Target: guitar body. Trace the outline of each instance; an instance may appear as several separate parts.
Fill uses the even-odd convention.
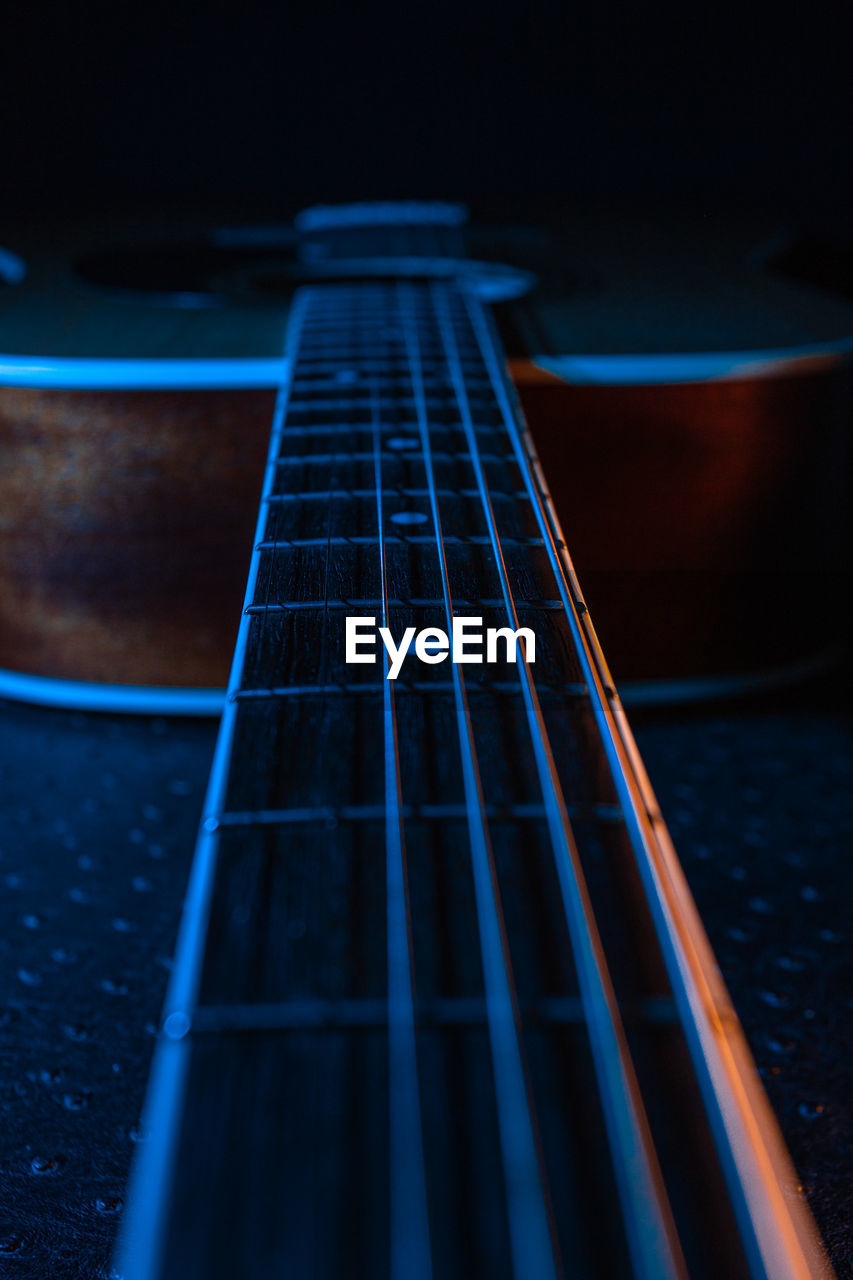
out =
[[[615,224],[574,214],[546,230],[503,226],[466,234],[468,252],[488,263],[510,262],[535,278],[486,276],[486,286],[506,298],[497,309],[512,372],[575,561],[618,682],[706,680],[793,670],[824,655],[838,638],[847,372],[853,307],[827,293],[769,272],[760,248],[767,229]],[[166,237],[157,228],[131,226],[107,238],[85,229],[37,239],[7,235],[27,271],[8,271],[0,301],[0,668],[44,678],[146,686],[223,686],[227,677],[292,291],[323,263],[297,260],[290,227],[204,234],[193,224]],[[790,609],[791,575],[809,578],[809,610]]]
[[[103,680],[133,688],[220,681],[231,652],[231,669],[148,1090],[116,1269],[127,1280],[230,1280],[244,1274],[406,1280],[632,1275],[639,1280],[813,1280],[828,1275],[818,1239],[635,746],[515,392],[527,403],[570,538],[586,527],[588,568],[619,578],[728,572],[737,529],[764,486],[784,493],[796,446],[770,449],[755,396],[710,398],[698,420],[678,385],[657,401],[661,353],[625,346],[639,318],[609,300],[595,323],[593,254],[576,279],[559,256],[560,236],[465,237],[459,206],[410,202],[306,209],[290,231],[223,233],[206,245],[69,256],[74,275],[49,265],[9,288],[3,399],[8,661],[56,686]],[[655,600],[620,625],[626,643],[667,605]],[[845,338],[833,353],[788,355],[785,362],[843,359]],[[539,295],[530,291],[544,258],[558,265]],[[645,648],[655,676],[669,657],[656,640]],[[801,410],[813,412],[817,391],[803,378]],[[602,354],[601,318],[616,317]]]

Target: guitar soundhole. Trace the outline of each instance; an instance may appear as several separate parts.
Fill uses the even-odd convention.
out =
[[[290,245],[263,243],[263,238],[216,235],[209,240],[121,246],[85,251],[72,263],[77,278],[86,284],[152,302],[186,308],[218,306],[229,300],[276,302],[289,297],[299,285],[345,281],[350,285],[397,278],[400,274],[398,258],[349,259],[327,255],[323,245]],[[492,305],[521,297],[534,287],[535,279],[530,272],[491,261],[474,261],[466,263],[465,287]],[[449,258],[417,255],[406,260],[407,268],[403,273],[412,282],[440,280],[460,273],[458,263]]]
[[[235,247],[197,242],[166,245],[136,245],[92,251],[80,255],[74,263],[74,270],[79,279],[90,285],[178,306],[214,306],[235,295],[262,294],[267,291],[254,284],[265,272],[280,280],[288,280],[287,291],[293,291],[293,283],[287,275],[289,251],[257,247]]]
[[[793,240],[782,249],[769,257],[766,264],[771,271],[789,278],[835,294],[846,299],[853,299],[853,246],[818,236],[804,236]]]

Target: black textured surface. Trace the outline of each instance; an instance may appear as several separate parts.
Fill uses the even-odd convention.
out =
[[[87,1280],[104,1275],[120,1215],[130,1161],[140,1135],[137,1125],[215,733],[215,724],[74,714],[5,704],[0,709],[0,943],[2,986],[0,1002],[0,1274],[42,1280]]]
[[[134,1143],[150,1055],[215,731],[211,723],[78,715],[7,704],[0,709],[0,913],[3,974],[0,1146],[0,1276],[86,1280],[105,1274]],[[850,1093],[853,1038],[850,973],[853,949],[849,926],[853,716],[834,708],[830,690],[787,704],[634,717],[637,736],[703,915],[839,1276],[853,1276],[853,1236],[848,1191],[853,1163]]]
[[[760,707],[671,714],[635,723],[636,736],[718,959],[839,1279],[853,1276],[853,1005],[853,936],[850,925],[853,878],[853,720],[848,692],[840,703],[837,684]]]

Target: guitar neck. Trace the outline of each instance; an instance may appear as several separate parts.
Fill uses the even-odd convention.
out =
[[[608,678],[483,303],[451,280],[307,286],[296,295],[288,336],[288,379],[279,392],[244,614],[150,1091],[149,1140],[135,1174],[121,1273],[129,1280],[250,1275],[435,1277],[604,1275],[793,1277],[818,1274],[809,1225],[782,1189],[789,1170]],[[468,643],[453,645],[463,617]]]

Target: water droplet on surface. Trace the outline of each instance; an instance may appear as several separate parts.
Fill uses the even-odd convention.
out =
[[[800,972],[804,970],[806,966],[806,962],[802,959],[798,957],[786,955],[781,955],[776,958],[776,963],[778,967],[788,972]]]
[[[131,1141],[137,1144],[143,1143],[148,1140],[148,1132],[141,1127],[134,1127],[129,1130],[128,1135]]]
[[[799,1115],[807,1119],[816,1119],[825,1113],[825,1105],[821,1103],[817,1104],[801,1103],[797,1108]]]
[[[148,846],[148,854],[152,859],[159,860],[163,859],[165,856],[165,851],[162,845],[158,843],[153,843]]]
[[[770,902],[763,898],[757,897],[753,897],[748,900],[748,904],[749,909],[758,914],[767,915],[773,914],[774,908]]]
[[[95,1207],[98,1212],[105,1215],[109,1215],[119,1213],[123,1207],[123,1200],[118,1196],[111,1196],[109,1197],[99,1198],[95,1200]]]
[[[172,779],[168,786],[169,793],[176,796],[189,796],[193,791],[192,785],[188,780],[182,779]]]
[[[61,1166],[61,1162],[58,1158],[40,1155],[35,1157],[31,1160],[30,1167],[33,1173],[41,1175],[50,1175],[58,1172]]]
[[[143,817],[149,821],[158,821],[162,818],[163,814],[162,810],[159,807],[152,804],[144,804],[142,808]]]
[[[213,816],[209,816],[204,819],[202,826],[206,832],[214,832],[218,830],[219,826],[219,821],[217,817]]]
[[[746,943],[752,940],[752,935],[748,932],[741,928],[736,926],[732,926],[727,931],[728,936],[733,940],[739,943]]]
[[[788,1006],[790,1002],[789,998],[783,994],[768,990],[760,992],[760,998],[764,1003],[773,1008],[783,1008]]]
[[[41,974],[35,971],[19,969],[17,973],[18,979],[27,986],[33,987],[41,984],[43,980]]]
[[[390,515],[391,522],[397,525],[404,526],[409,526],[418,525],[426,522],[428,517],[425,513],[412,511],[400,511]]]
[[[145,842],[146,838],[145,832],[139,828],[133,828],[128,833],[128,838],[131,843],[140,844]]]
[[[25,1238],[17,1232],[10,1232],[0,1236],[0,1255],[12,1255],[20,1252],[25,1248],[26,1242]]]
[[[40,927],[40,921],[38,917],[34,915],[29,914],[22,917],[22,923],[24,927],[30,930],[34,930]]]
[[[66,964],[75,962],[77,958],[75,951],[60,947],[52,950],[50,954],[52,959],[57,963]]]
[[[141,893],[151,892],[153,888],[152,882],[145,877],[137,876],[132,879],[131,883],[134,891]]]
[[[85,1024],[68,1024],[63,1027],[63,1031],[66,1037],[75,1042],[83,1042],[89,1039],[91,1032],[91,1027]]]
[[[812,886],[804,886],[800,892],[800,896],[803,901],[810,902],[815,902],[819,901],[821,896],[818,890]]]
[[[123,918],[114,918],[111,923],[114,931],[121,933],[128,933],[133,931],[137,928],[133,923]]]
[[[77,860],[77,864],[78,869],[86,871],[93,869],[95,865],[94,861],[89,855],[81,855]]]
[[[792,1039],[783,1039],[771,1036],[765,1037],[765,1044],[769,1051],[775,1054],[781,1054],[786,1055],[792,1052],[797,1047],[796,1042]]]
[[[75,887],[68,890],[68,898],[73,902],[77,904],[87,904],[90,900],[90,896],[85,890]]]
[[[116,983],[109,979],[103,979],[100,983],[100,988],[108,994],[115,995],[124,995],[128,994],[128,986],[123,983]]]
[[[78,1112],[87,1109],[88,1105],[88,1095],[82,1092],[74,1092],[63,1095],[62,1104],[65,1109],[72,1112]]]

